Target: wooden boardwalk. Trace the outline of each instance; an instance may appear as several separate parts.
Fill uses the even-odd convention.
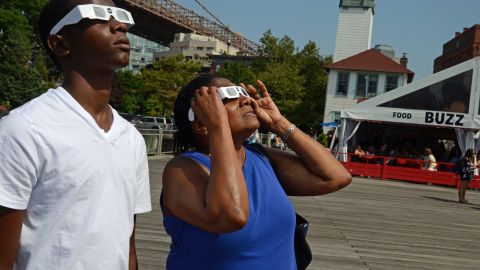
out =
[[[467,198],[472,203],[468,205],[456,203],[456,189],[408,183],[355,178],[352,184],[339,192],[317,197],[291,198],[298,212],[307,218],[311,224],[308,237],[314,256],[310,269],[352,270],[375,269],[480,270],[480,191],[467,191]],[[163,229],[161,212],[158,204],[161,185],[161,173],[167,160],[150,160],[150,172],[153,212],[137,216],[136,243],[140,269],[165,269],[165,259],[168,254],[170,239]]]

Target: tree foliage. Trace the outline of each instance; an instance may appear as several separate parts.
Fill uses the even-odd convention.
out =
[[[232,82],[236,84],[242,83],[247,84],[254,84],[256,80],[256,76],[249,66],[243,63],[239,62],[234,62],[230,63],[226,63],[225,66],[220,69],[216,74],[221,77],[228,78]]]
[[[0,98],[0,102],[9,104],[13,107],[19,106],[34,97],[40,94],[43,83],[40,73],[32,66],[30,61],[32,54],[32,40],[33,30],[26,16],[22,14],[21,10],[0,8]]]
[[[0,3],[0,102],[10,104],[13,108],[19,106],[42,93],[53,84],[49,77],[45,63],[45,58],[41,52],[38,57],[34,56],[39,52],[39,41],[37,33],[37,19],[42,6],[48,1],[44,0],[22,1],[5,0]],[[33,60],[37,58],[38,61]]]
[[[309,127],[313,133],[321,129],[319,125],[323,120],[324,111],[328,78],[324,68],[324,67],[332,62],[331,57],[325,58],[319,55],[319,50],[314,42],[310,41],[304,47],[298,54],[298,60],[300,68],[300,74],[304,76],[304,81],[303,85],[304,93],[303,99],[300,105],[296,108],[295,117],[295,121],[304,127]]]
[[[287,35],[280,39],[274,36],[270,31],[266,31],[261,39],[261,49],[259,58],[252,66],[259,79],[263,80],[273,97],[280,110],[285,115],[303,129],[313,133],[321,129],[319,124],[323,121],[324,106],[327,82],[327,77],[324,67],[331,62],[331,57],[322,57],[316,44],[311,41],[306,44],[302,50],[298,50],[295,46],[294,42]]]
[[[118,107],[123,111],[133,113],[133,112],[146,115],[156,116],[160,115],[169,116],[173,110],[173,103],[180,89],[196,76],[201,68],[200,62],[194,61],[186,61],[183,56],[178,56],[160,60],[147,67],[143,68],[139,73],[135,74],[130,71],[122,71],[118,72],[117,77],[121,89],[123,102]]]

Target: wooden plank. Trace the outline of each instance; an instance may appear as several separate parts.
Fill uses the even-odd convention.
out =
[[[310,269],[354,270],[373,269],[424,269],[429,270],[480,269],[478,261],[480,254],[480,193],[476,191],[467,191],[467,198],[472,204],[467,205],[457,203],[457,191],[453,188],[404,182],[378,180],[355,178],[352,184],[343,190],[335,193],[316,197],[291,198],[298,212],[311,222],[308,239],[314,255]],[[139,215],[137,219],[136,243],[140,269],[164,269],[171,239],[164,231],[159,203],[159,196],[161,188],[161,174],[168,159],[149,161],[153,212]]]

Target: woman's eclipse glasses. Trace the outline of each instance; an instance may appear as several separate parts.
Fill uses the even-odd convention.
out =
[[[219,96],[221,100],[228,99],[235,99],[240,97],[240,95],[247,97],[250,97],[247,91],[243,87],[237,86],[229,86],[225,87],[219,87],[217,90]],[[190,108],[188,112],[188,117],[189,121],[193,122],[195,118],[194,114],[191,108]]]

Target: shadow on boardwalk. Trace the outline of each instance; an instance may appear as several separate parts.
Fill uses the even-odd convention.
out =
[[[456,203],[457,195],[456,189],[399,182],[355,178],[352,184],[343,190],[332,194],[317,197],[291,198],[297,210],[310,221],[311,225],[308,237],[314,256],[310,269],[352,270],[373,269],[424,269],[439,270],[480,269],[480,192],[467,191],[467,198],[472,204],[468,205]],[[147,214],[139,215],[137,219],[137,247],[140,269],[165,269],[165,260],[169,247],[170,239],[163,230],[161,213],[158,202],[161,185],[161,174],[167,159],[149,161],[150,171],[153,211]]]

